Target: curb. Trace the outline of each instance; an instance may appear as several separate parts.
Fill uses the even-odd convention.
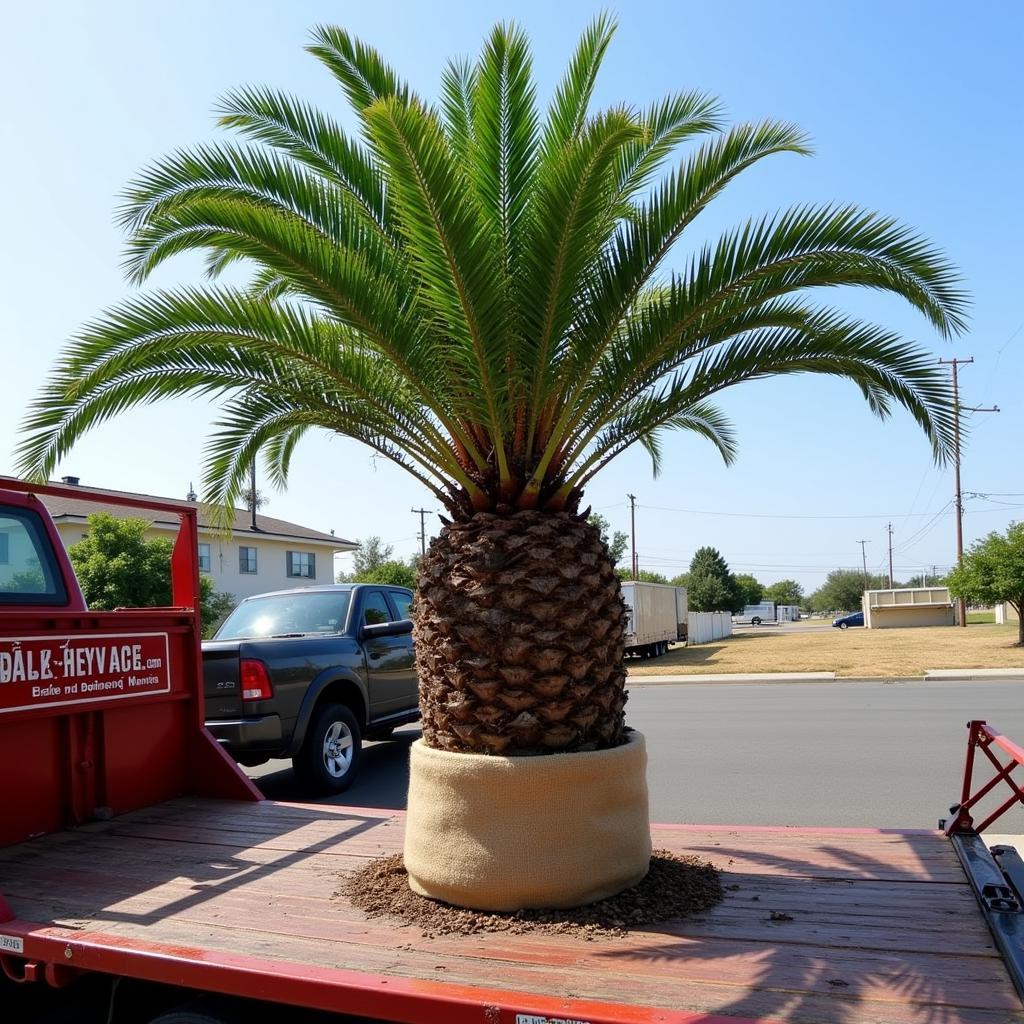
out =
[[[788,683],[818,683],[835,681],[835,672],[820,672],[816,673],[776,673],[718,674],[656,675],[627,675],[627,685],[662,684],[719,684],[724,683],[737,684]]]
[[[1006,678],[1015,678],[1024,676],[1024,667],[1019,668],[988,668],[946,669],[926,669],[924,677],[926,681],[955,680],[965,681]]]
[[[911,677],[865,676],[852,677],[838,676],[833,672],[805,673],[691,674],[683,675],[627,675],[627,686],[683,684],[701,685],[714,684],[812,683],[832,682],[845,683],[879,683],[896,684],[953,681],[982,681],[986,680],[1024,678],[1024,667],[1004,669],[926,669],[924,675]]]

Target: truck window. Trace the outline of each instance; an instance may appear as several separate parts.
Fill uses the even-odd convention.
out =
[[[0,505],[0,605],[63,605],[67,603],[67,593],[48,540],[35,513]]]
[[[397,610],[399,619],[411,619],[413,615],[412,611],[413,597],[405,592],[392,590],[389,593]]]
[[[305,593],[288,593],[254,597],[243,601],[228,617],[217,632],[215,639],[238,639],[315,634],[335,634],[343,631],[347,620],[350,595],[348,591],[332,592],[309,591]]]
[[[371,591],[363,597],[363,625],[370,625],[382,624],[391,621],[391,613],[383,593],[379,591]]]

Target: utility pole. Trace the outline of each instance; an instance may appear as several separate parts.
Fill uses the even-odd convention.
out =
[[[862,546],[862,560],[864,584],[865,592],[868,588],[868,576],[866,566],[866,553],[865,544],[871,542],[868,540],[860,540],[856,542]]]
[[[256,486],[256,464],[254,458],[250,465],[250,498],[251,528],[254,532],[258,529],[257,524],[257,504],[256,497],[257,493]]]
[[[962,407],[959,401],[958,378],[958,365],[971,365],[974,361],[973,356],[965,359],[939,359],[937,363],[951,366],[954,404],[954,449],[955,499],[957,566],[961,565],[963,556],[963,538],[962,521],[963,509],[961,481],[960,413],[962,408],[973,412],[999,412],[997,405],[990,408],[972,407]],[[961,597],[958,601],[958,617],[960,626],[966,627],[966,603]]]
[[[635,506],[636,496],[630,493],[626,496],[629,498],[631,506],[631,548],[632,552],[631,563],[631,576],[633,580],[637,580],[638,576],[638,564],[636,548]]]
[[[892,589],[894,585],[893,580],[893,557],[892,544],[893,528],[891,522],[887,526],[888,540],[889,570],[889,588]]]
[[[411,511],[416,514],[420,514],[421,523],[419,536],[421,541],[421,556],[425,558],[425,516],[430,513],[430,510],[412,508]]]

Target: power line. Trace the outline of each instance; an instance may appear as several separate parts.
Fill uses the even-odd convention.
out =
[[[838,515],[832,514],[799,514],[727,512],[641,505],[638,507],[653,511],[713,516],[718,517],[762,519],[817,520],[850,520],[923,518],[933,515],[933,512],[895,514],[891,513],[879,514]]]

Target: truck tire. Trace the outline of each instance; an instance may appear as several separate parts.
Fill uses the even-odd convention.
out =
[[[353,712],[343,704],[331,703],[323,706],[316,711],[301,748],[293,759],[293,768],[303,786],[312,793],[323,795],[342,792],[349,787],[356,776],[361,755],[361,729]]]
[[[204,1012],[185,1009],[169,1011],[152,1020],[149,1024],[234,1024],[236,1018],[228,1018],[220,1016],[212,1016]]]
[[[149,1024],[241,1024],[243,1017],[239,1013],[226,1009],[222,1010],[201,1000],[191,1002],[166,1012],[151,1020]]]
[[[751,626],[759,626],[762,621],[760,617],[754,616],[751,620]]]

